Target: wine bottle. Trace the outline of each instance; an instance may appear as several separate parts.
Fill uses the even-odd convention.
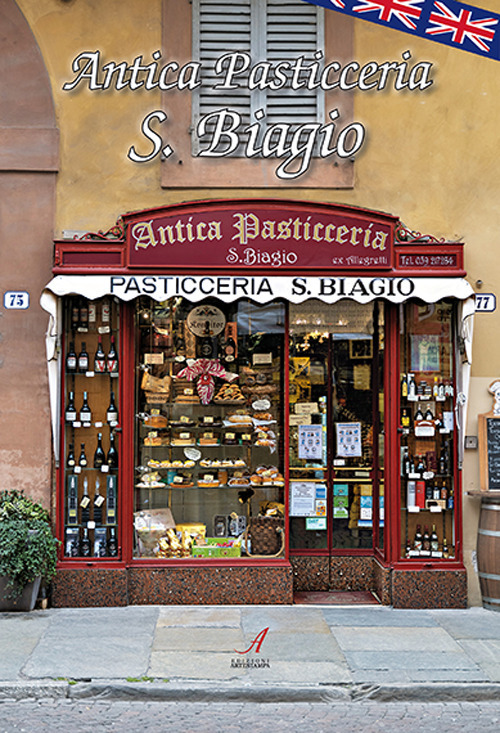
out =
[[[429,552],[431,548],[431,544],[429,532],[427,525],[424,529],[423,537],[422,542],[422,550],[426,552]]]
[[[69,446],[67,458],[66,462],[66,466],[69,468],[73,468],[76,464],[76,460],[74,452],[74,444],[70,442]]]
[[[111,468],[118,468],[118,454],[115,443],[115,438],[113,433],[111,431],[110,438],[110,445],[106,461],[107,465]]]
[[[71,308],[71,328],[74,333],[78,329],[79,323],[80,313],[79,306],[77,301],[73,300]]]
[[[95,450],[93,462],[94,468],[101,468],[105,462],[106,459],[104,451],[102,447],[102,434],[98,433],[96,450]]]
[[[65,418],[66,422],[70,422],[71,423],[76,421],[77,417],[76,409],[74,402],[74,392],[70,391],[69,396],[65,413]]]
[[[97,373],[104,373],[106,370],[106,357],[105,353],[103,349],[101,338],[99,337],[97,349],[94,358],[94,371]]]
[[[401,397],[405,400],[408,396],[408,382],[407,375],[403,373],[401,380]]]
[[[115,345],[114,335],[111,335],[111,341],[109,350],[107,356],[107,371],[111,374],[118,374],[118,356]]]
[[[89,557],[91,553],[91,547],[88,529],[84,528],[83,532],[83,536],[80,545],[80,555],[83,557]]]
[[[446,538],[443,539],[442,554],[443,558],[448,558],[449,554],[449,551]]]
[[[208,321],[206,321],[204,331],[202,336],[200,339],[198,347],[199,349],[199,356],[202,358],[216,358],[217,356],[216,340],[211,334],[210,329],[210,325]]]
[[[420,407],[416,410],[415,417],[414,416],[415,423],[418,422],[422,421],[424,418],[424,416],[420,408]]]
[[[417,392],[417,388],[413,373],[409,376],[408,387],[408,394],[407,396],[409,401],[414,401],[416,400]]]
[[[116,535],[116,528],[112,527],[110,529],[110,535],[108,541],[108,555],[111,557],[116,557],[118,554],[118,547]]]
[[[106,524],[111,525],[116,522],[116,476],[108,476],[107,480],[106,499]]]
[[[428,421],[433,421],[434,419],[434,415],[431,409],[430,410],[430,406],[428,406],[425,413],[425,420]]]
[[[106,418],[107,422],[111,427],[115,427],[118,422],[118,410],[115,401],[114,393],[115,392],[111,391],[110,398],[110,403],[107,409]]]
[[[86,299],[82,299],[79,310],[79,323],[78,330],[81,332],[88,332],[88,303]]]
[[[75,373],[77,370],[77,365],[78,361],[77,359],[77,355],[74,348],[74,341],[70,341],[69,348],[66,357],[66,373]]]
[[[68,488],[67,511],[68,525],[74,525],[78,524],[78,478],[75,474],[68,476]]]
[[[79,457],[78,464],[81,467],[86,467],[88,463],[85,451],[85,443],[81,442],[81,448]]]
[[[88,319],[89,327],[91,323],[92,325],[92,330],[94,330],[97,316],[97,307],[95,303],[96,302],[90,302],[88,305]]]
[[[439,543],[435,525],[432,526],[432,531],[430,537],[430,548],[432,552],[437,552],[439,549]]]
[[[101,312],[101,320],[102,324],[109,324],[110,320],[110,304],[108,299],[104,299],[102,303]]]
[[[226,340],[224,346],[224,358],[226,362],[233,362],[235,359],[236,349],[236,345],[234,340],[231,334]]]
[[[81,524],[87,524],[90,520],[90,503],[91,503],[88,491],[88,480],[85,476],[83,484],[83,494],[82,498],[80,502],[81,514]]]
[[[93,518],[96,525],[102,525],[102,513],[103,511],[102,506],[104,502],[104,497],[100,493],[100,485],[99,478],[96,478],[95,487],[93,507]]]
[[[80,410],[80,421],[83,423],[90,423],[92,419],[92,415],[91,410],[88,403],[88,395],[86,390],[83,395],[83,401],[82,406]]]
[[[417,525],[414,540],[414,550],[420,552],[422,549],[423,540],[421,530],[421,524]]]
[[[88,353],[86,349],[86,343],[82,341],[81,350],[78,356],[78,371],[81,373],[86,373],[89,369],[89,357]]]

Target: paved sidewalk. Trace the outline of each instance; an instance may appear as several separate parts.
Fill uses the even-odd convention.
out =
[[[500,700],[500,614],[479,608],[464,610],[403,610],[374,606],[339,607],[311,606],[132,606],[123,608],[53,609],[22,613],[0,613],[0,700],[40,697],[101,697],[133,699],[144,696],[151,700],[253,700],[257,701],[372,700]]]

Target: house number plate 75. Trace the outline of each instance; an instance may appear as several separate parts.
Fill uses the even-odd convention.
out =
[[[3,305],[7,309],[25,309],[29,308],[30,301],[30,297],[28,292],[24,291],[8,291],[4,293]]]

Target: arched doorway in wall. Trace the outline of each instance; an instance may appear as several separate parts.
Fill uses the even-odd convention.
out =
[[[0,0],[0,178],[0,288],[2,292],[2,328],[0,430],[3,437],[0,453],[0,480],[4,488],[16,487],[48,506],[50,501],[51,469],[51,447],[48,392],[44,340],[47,319],[39,304],[39,295],[51,270],[54,220],[56,175],[58,168],[58,134],[48,73],[31,28],[14,0]],[[17,309],[4,300],[5,293],[25,292],[24,308]],[[47,426],[46,430],[29,431],[29,425]],[[30,389],[28,401],[26,397],[28,385],[36,385],[36,389]],[[28,356],[21,359],[20,352]]]

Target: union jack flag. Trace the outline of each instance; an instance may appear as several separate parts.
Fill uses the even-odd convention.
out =
[[[366,13],[378,11],[379,20],[390,22],[393,16],[401,22],[408,28],[415,30],[416,24],[422,12],[422,7],[415,7],[422,4],[423,0],[362,0],[363,4],[359,5],[353,6],[352,11],[359,13]]]
[[[500,13],[475,7],[459,0],[303,0],[308,3],[321,6],[333,11],[378,24],[392,29],[401,31],[466,51],[486,56],[500,61]]]
[[[432,11],[428,20],[436,27],[426,29],[426,34],[433,35],[451,33],[451,40],[456,43],[462,45],[467,37],[468,39],[483,51],[488,52],[490,49],[489,43],[494,39],[495,31],[490,28],[498,24],[498,19],[491,17],[483,17],[472,21],[472,11],[468,9],[462,8],[455,14],[444,2],[440,2],[436,0],[434,6],[438,12]]]

